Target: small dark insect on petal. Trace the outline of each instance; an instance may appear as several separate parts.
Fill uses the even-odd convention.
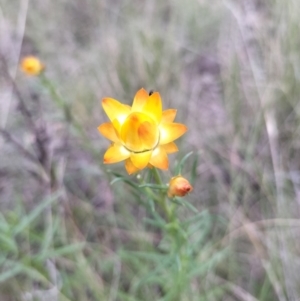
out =
[[[154,92],[155,91],[151,89],[149,92],[149,96],[151,96]]]

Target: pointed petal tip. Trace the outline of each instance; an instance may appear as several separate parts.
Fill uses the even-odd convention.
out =
[[[167,109],[162,112],[162,122],[173,122],[175,118],[177,113],[177,109]]]
[[[142,109],[142,112],[146,114],[151,116],[156,122],[158,124],[161,122],[162,118],[162,101],[159,93],[157,92],[155,92],[149,96],[145,104]]]
[[[104,157],[103,160],[103,164],[111,164],[111,163],[109,159]]]
[[[162,145],[161,146],[163,147],[167,154],[169,154],[174,153],[178,151],[178,147],[177,146],[174,142],[172,142]]]
[[[117,100],[112,98],[106,97],[102,99],[102,106],[110,121],[114,121],[112,120],[117,119],[121,122],[129,115],[131,110],[130,106],[121,103]]]
[[[101,103],[103,104],[107,104],[110,100],[112,98],[108,97],[104,97],[103,99],[102,97]]]
[[[167,170],[166,171],[169,169],[169,165],[165,166],[163,166],[157,167],[163,170]]]
[[[128,174],[130,175],[138,171],[139,169],[134,166],[130,158],[128,158],[125,162],[125,168]]]
[[[156,91],[154,91],[149,97],[161,99],[160,93]]]
[[[122,104],[117,100],[109,97],[104,97],[101,102],[102,102],[102,105],[104,108],[110,106],[108,107],[113,106],[115,108],[117,106]]]
[[[100,125],[97,128],[101,135],[102,135],[106,138],[114,142],[118,142],[119,139],[118,138],[117,133],[112,123],[104,123]]]
[[[188,130],[188,128],[185,124],[179,123],[173,123],[173,124],[178,126],[179,129],[180,127],[180,131],[184,133]]]
[[[148,164],[150,160],[152,153],[152,151],[147,151],[149,152],[139,153],[137,154],[131,153],[130,159],[133,164],[137,169],[141,170],[145,168]]]
[[[160,143],[162,145],[166,144],[175,140],[182,136],[188,129],[184,124],[176,123],[162,123],[160,126],[160,132],[161,136]]]
[[[144,87],[143,87],[139,89],[136,94],[139,93],[147,93],[148,96],[148,93]]]
[[[106,164],[110,164],[120,162],[126,159],[130,156],[130,154],[122,145],[114,144],[107,149],[104,155],[103,163]]]
[[[160,146],[155,150],[154,151],[152,156],[149,162],[152,165],[163,170],[168,170],[169,164],[169,162],[167,154],[164,148]]]
[[[132,112],[141,111],[143,107],[147,101],[149,96],[147,91],[143,88],[141,88],[141,89],[137,91],[134,97],[131,110]]]

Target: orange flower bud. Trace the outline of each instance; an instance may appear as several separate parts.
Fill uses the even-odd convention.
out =
[[[28,56],[24,58],[23,59],[20,65],[21,70],[25,73],[25,74],[35,76],[33,75],[38,75],[43,71],[45,67],[38,58],[37,58],[33,56]]]
[[[182,197],[184,196],[193,190],[193,188],[189,182],[188,180],[181,176],[172,177],[169,183],[168,195],[169,197],[173,197],[177,196]]]

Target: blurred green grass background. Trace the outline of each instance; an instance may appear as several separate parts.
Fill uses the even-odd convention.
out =
[[[299,93],[300,47],[299,23],[300,7],[298,0],[213,0],[166,1],[92,0],[54,1],[0,0],[0,52],[3,63],[0,71],[0,123],[4,134],[0,138],[0,301],[29,300],[99,300],[120,301],[177,300],[174,295],[179,286],[182,301],[214,300],[271,301],[300,301],[300,173],[299,131],[300,121]],[[109,143],[97,131],[97,126],[107,120],[99,102],[103,96],[110,96],[130,105],[136,91],[142,87],[159,91],[165,108],[178,108],[176,121],[188,125],[189,131],[178,142],[180,152],[172,156],[170,170],[163,175],[166,183],[175,172],[175,166],[188,152],[194,151],[183,166],[183,175],[192,181],[195,190],[186,198],[198,211],[197,215],[186,207],[180,210],[180,217],[187,222],[188,241],[194,260],[184,263],[187,272],[176,288],[171,285],[177,267],[165,250],[161,229],[149,223],[149,213],[139,205],[146,198],[124,180],[127,176],[122,164],[107,166],[102,165],[103,154]],[[18,63],[23,56],[35,54],[46,64],[46,83],[35,77],[27,77],[18,70]],[[36,125],[35,130],[30,127],[11,82],[6,79],[3,64],[8,66],[10,74]],[[63,106],[57,106],[54,98],[63,100]],[[117,172],[120,180],[110,184]],[[45,170],[51,175],[50,189]]]

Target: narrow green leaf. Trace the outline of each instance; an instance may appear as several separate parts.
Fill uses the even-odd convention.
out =
[[[109,183],[112,185],[116,183],[121,181],[124,182],[134,188],[137,189],[139,188],[138,185],[127,178],[125,177],[118,177],[114,179]]]
[[[53,240],[54,233],[57,231],[59,224],[59,220],[60,219],[56,218],[53,223],[48,223],[47,228],[45,232],[44,237],[42,244],[41,252],[42,256],[44,256],[51,245],[51,244]]]
[[[178,164],[175,170],[175,175],[180,175],[182,171],[183,166],[186,161],[193,153],[194,152],[190,152],[184,156]]]
[[[205,262],[198,265],[195,263],[193,263],[194,268],[191,270],[189,275],[191,278],[202,275],[206,273],[212,269],[212,267],[216,266],[219,262],[227,257],[229,253],[229,248],[225,248],[224,250],[217,252],[213,255],[211,256],[209,260],[205,261]]]
[[[10,229],[10,227],[3,215],[0,213],[0,231],[3,231],[8,232]]]
[[[13,277],[19,274],[20,272],[21,274],[22,268],[20,266],[16,266],[6,271],[1,274],[0,275],[0,283],[4,282]]]
[[[168,187],[164,185],[162,186],[163,185],[153,184],[143,184],[138,186],[140,188],[142,188],[149,187],[153,189],[164,190],[168,190]]]
[[[41,203],[32,211],[31,210],[30,214],[22,218],[21,220],[16,226],[13,230],[13,234],[15,235],[21,232],[34,220],[41,214],[43,210],[49,206],[55,201],[56,201],[59,196],[60,196],[60,192],[58,192],[48,197]]]
[[[129,251],[121,250],[120,254],[119,252],[121,258],[125,258],[130,259],[133,257],[143,259],[149,260],[159,263],[157,262],[161,263],[165,260],[169,258],[167,255],[156,253],[151,252],[133,251]]]
[[[144,223],[154,226],[158,227],[159,228],[164,228],[165,224],[166,223],[162,223],[161,221],[149,219],[150,218],[145,218],[143,219]]]
[[[29,261],[27,257],[28,263],[17,262],[15,261],[10,260],[6,260],[5,264],[7,269],[11,271],[18,271],[18,273],[14,273],[10,278],[13,277],[18,274],[25,274],[31,278],[31,279],[44,282],[48,282],[47,278],[39,271],[28,264],[32,263],[30,259]]]
[[[14,239],[11,235],[10,233],[6,233],[0,232],[0,245],[1,251],[6,250],[11,251],[15,253],[19,252],[18,251],[18,248],[16,243]]]
[[[43,261],[49,258],[62,257],[70,254],[75,253],[82,250],[84,247],[86,243],[84,242],[79,242],[81,243],[76,243],[59,248],[52,250],[48,250],[42,254],[41,253],[38,257],[38,260]]]
[[[171,201],[175,203],[183,206],[186,207],[192,211],[192,212],[197,213],[199,212],[197,208],[196,208],[190,203],[182,198],[174,197],[176,198],[171,198]]]
[[[198,157],[199,159],[198,154],[196,154],[192,167],[191,172],[191,177],[190,181],[192,185],[194,185],[197,175]]]

